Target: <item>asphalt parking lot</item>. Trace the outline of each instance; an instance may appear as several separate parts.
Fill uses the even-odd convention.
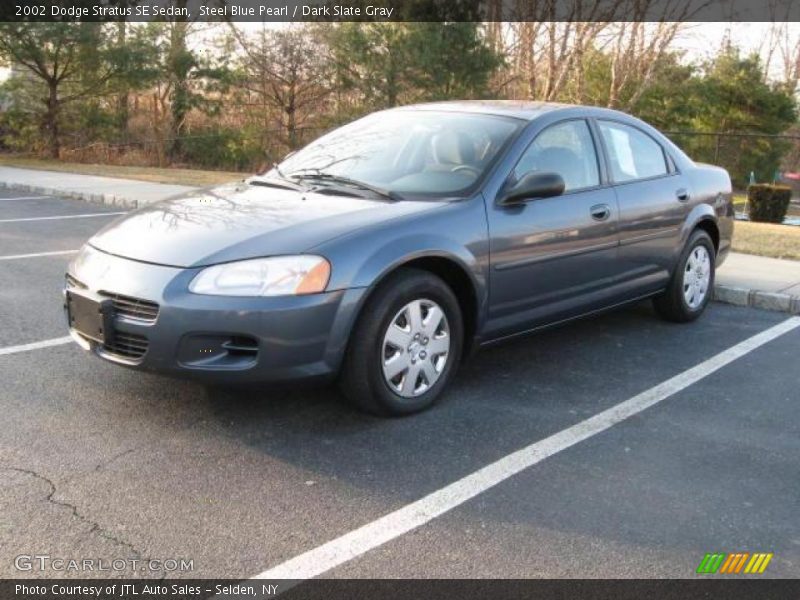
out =
[[[17,570],[18,555],[46,555],[71,559],[189,559],[193,570],[169,572],[168,577],[243,578],[260,574],[372,523],[515,452],[564,431],[705,363],[712,357],[787,321],[787,315],[714,304],[697,324],[679,326],[658,320],[647,303],[482,351],[463,368],[453,387],[433,410],[405,419],[385,420],[364,416],[340,403],[335,392],[323,388],[227,392],[128,370],[91,358],[71,342],[30,349],[22,346],[64,337],[61,290],[68,253],[110,220],[119,209],[3,190],[0,199],[0,578],[90,576],[90,572]],[[692,577],[705,552],[771,552],[775,555],[762,577],[800,577],[800,374],[800,330],[799,326],[774,337],[622,421],[563,448],[406,531],[389,522],[384,544],[354,550],[321,575],[326,577],[385,578]]]

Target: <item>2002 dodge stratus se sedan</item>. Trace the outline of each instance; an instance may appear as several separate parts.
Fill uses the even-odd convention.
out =
[[[711,295],[715,270],[730,249],[733,224],[730,178],[721,168],[696,164],[659,132],[635,118],[608,109],[514,102],[461,102],[414,106],[375,113],[321,137],[261,176],[154,204],[119,219],[92,237],[69,267],[65,295],[70,330],[77,343],[104,359],[123,365],[224,384],[262,383],[303,378],[337,378],[346,396],[363,409],[385,415],[408,414],[429,406],[452,378],[462,357],[474,347],[651,296],[660,315],[675,321],[690,321],[701,315]]]

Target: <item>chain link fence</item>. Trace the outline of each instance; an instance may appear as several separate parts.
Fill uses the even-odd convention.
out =
[[[665,131],[666,135],[696,161],[710,163],[725,168],[730,174],[735,188],[744,191],[752,179],[760,183],[768,183],[775,182],[784,183],[792,187],[796,196],[800,196],[800,184],[792,175],[800,170],[800,135],[788,134],[768,134],[749,132],[733,132]]]

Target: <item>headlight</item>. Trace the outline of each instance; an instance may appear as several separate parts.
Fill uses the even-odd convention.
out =
[[[189,289],[194,294],[239,296],[271,296],[312,294],[324,291],[330,277],[330,265],[324,257],[310,255],[297,255],[247,260],[217,265],[205,268],[190,282]]]

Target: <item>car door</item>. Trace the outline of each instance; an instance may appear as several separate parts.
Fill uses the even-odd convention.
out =
[[[653,137],[638,127],[617,121],[597,119],[597,127],[606,152],[609,174],[614,184],[619,210],[620,261],[631,297],[662,288],[666,283],[680,242],[681,228],[689,210],[690,191],[685,177],[678,172],[662,145]]]
[[[607,303],[613,294],[611,290],[620,271],[617,259],[618,231],[618,211],[615,193],[605,182],[594,135],[587,120],[579,118],[559,121],[544,128],[523,152],[508,177],[506,187],[530,171],[557,172],[565,181],[565,191],[561,196],[536,199],[514,205],[502,205],[493,198],[487,200],[487,208],[491,258],[489,311],[486,327],[487,337],[499,337],[586,312]]]

